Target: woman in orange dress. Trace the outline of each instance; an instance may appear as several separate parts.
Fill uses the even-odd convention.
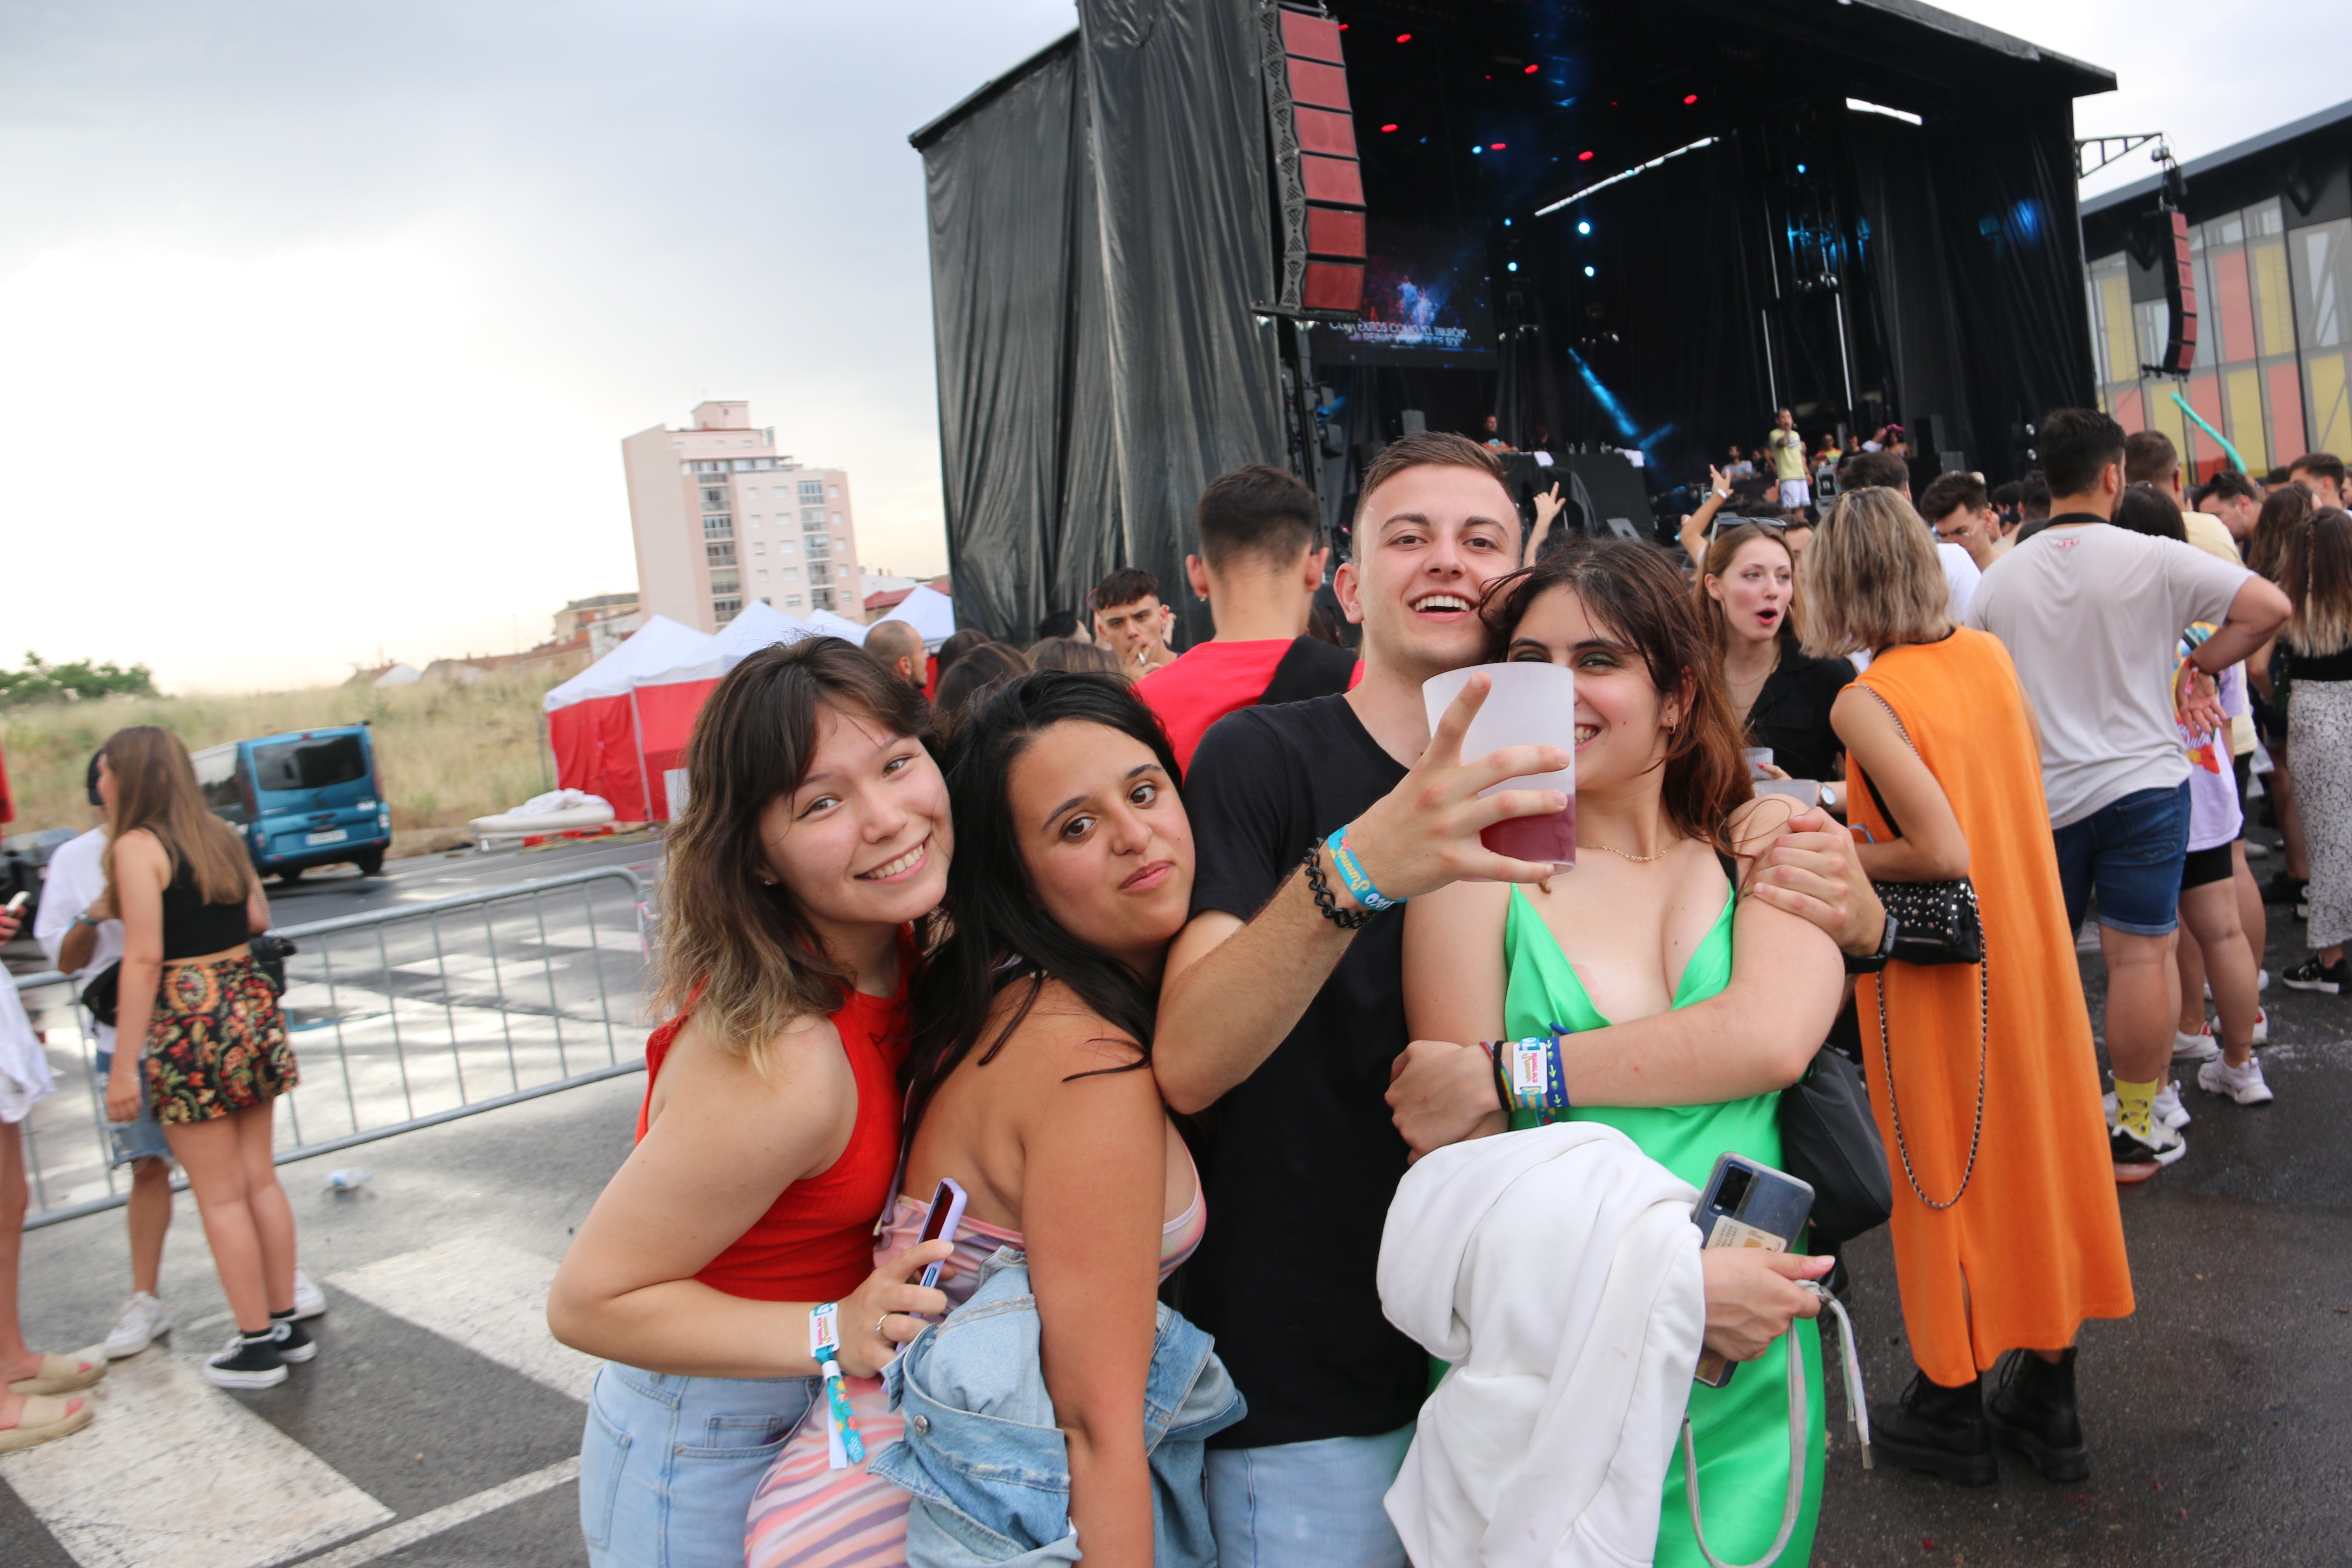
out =
[[[2044,811],[2034,721],[2005,647],[1992,636],[1952,625],[1931,531],[1897,491],[1864,488],[1839,499],[1807,555],[1808,649],[1822,655],[1870,650],[1867,672],[1835,700],[1832,721],[1849,752],[1852,823],[1868,832],[1859,852],[1867,874],[1882,883],[1969,879],[1980,911],[1987,961],[1980,965],[1895,963],[1860,983],[1856,997],[1872,1102],[1895,1172],[1892,1239],[1906,1324],[1919,1372],[1898,1405],[1873,1411],[1874,1443],[1892,1461],[1970,1485],[1995,1480],[1994,1439],[2021,1450],[2047,1479],[2072,1481],[2088,1475],[2088,1457],[2075,1407],[2074,1341],[2084,1320],[2129,1315],[2134,1303],[2108,1148],[2093,1037]],[[1990,1402],[1978,1379],[2000,1363]]]

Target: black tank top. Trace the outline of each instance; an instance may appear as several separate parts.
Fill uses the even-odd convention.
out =
[[[172,883],[165,889],[163,899],[163,961],[170,962],[219,952],[246,943],[249,939],[244,895],[227,902],[205,902],[194,879],[192,864],[183,856]]]

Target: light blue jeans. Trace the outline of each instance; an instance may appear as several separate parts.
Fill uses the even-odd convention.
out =
[[[815,1378],[761,1380],[677,1376],[606,1362],[594,1379],[583,1446],[579,1493],[583,1533],[593,1568],[742,1568],[749,1507],[765,1472],[810,1406],[819,1384]]]
[[[1411,1424],[1389,1434],[1244,1448],[1210,1449],[1205,1494],[1222,1568],[1406,1568],[1405,1549],[1384,1510],[1382,1500],[1400,1470],[1415,1429]]]

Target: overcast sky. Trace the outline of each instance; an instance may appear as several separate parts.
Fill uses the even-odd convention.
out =
[[[943,570],[921,166],[906,133],[1074,24],[1068,0],[905,0],[887,5],[404,0],[389,6],[330,0],[0,0],[0,654],[146,661],[168,689],[256,689],[335,679],[383,654],[413,661],[538,641],[565,599],[635,585],[617,440],[710,397],[744,398],[797,457],[851,469],[866,564],[915,574]],[[2187,158],[2341,100],[2341,73],[2299,65],[2290,41],[2336,38],[2341,9],[2308,0],[2227,8],[2179,0],[1965,0],[1958,11],[2118,72],[2123,90],[2077,106],[2081,132],[2164,130]],[[2138,156],[2090,190],[2148,172]]]

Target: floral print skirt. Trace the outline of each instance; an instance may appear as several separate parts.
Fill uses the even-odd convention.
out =
[[[163,972],[147,1036],[142,1067],[156,1121],[166,1125],[207,1121],[268,1102],[297,1086],[299,1075],[275,994],[248,959],[242,956],[199,963],[173,962]]]

